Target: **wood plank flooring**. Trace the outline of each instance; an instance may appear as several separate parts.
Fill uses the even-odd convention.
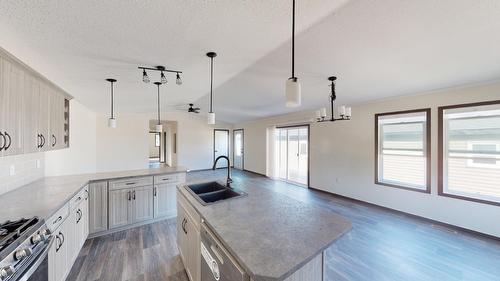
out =
[[[283,182],[271,180],[251,173],[234,171],[233,181],[247,185],[258,184],[276,192],[295,199],[324,207],[349,219],[353,224],[353,230],[346,234],[327,250],[326,271],[326,280],[367,280],[374,281],[423,280],[456,281],[454,280],[489,281],[500,280],[500,241],[476,235],[407,215],[317,191],[310,190]],[[111,281],[126,280],[154,281],[169,280],[188,280],[178,254],[176,243],[176,229],[175,220],[169,220],[87,240],[75,263],[67,280]],[[188,173],[188,180],[200,180],[221,179],[225,177],[225,170]]]

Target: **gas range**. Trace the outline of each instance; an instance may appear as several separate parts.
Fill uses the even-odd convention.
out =
[[[30,280],[28,275],[31,275],[41,263],[42,260],[46,258],[52,237],[43,219],[35,217],[28,219],[25,218],[14,221],[8,221],[0,224],[0,281]]]

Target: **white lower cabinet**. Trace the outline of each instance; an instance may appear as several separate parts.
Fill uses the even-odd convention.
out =
[[[190,281],[200,281],[201,277],[201,265],[200,242],[200,228],[199,216],[194,209],[188,207],[188,203],[181,194],[177,194],[177,241],[179,252],[187,274]]]
[[[57,211],[53,218],[49,219],[49,223],[53,222],[56,228],[52,230],[54,241],[49,251],[49,281],[61,281],[65,280],[70,271],[72,266],[88,235],[88,188],[85,187],[68,203],[60,210],[67,210],[65,211]],[[69,207],[69,215],[67,212]]]
[[[129,224],[141,222],[153,219],[153,186],[145,186],[141,187],[122,189],[109,191],[109,227],[110,229],[128,225]]]
[[[176,205],[176,183],[168,183],[166,184],[155,184],[154,191],[154,218],[169,217],[175,217],[177,212]]]

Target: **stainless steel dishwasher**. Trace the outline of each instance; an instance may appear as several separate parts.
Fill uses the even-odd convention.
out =
[[[202,223],[201,234],[201,281],[248,281],[249,277],[222,245],[220,242],[206,225]]]

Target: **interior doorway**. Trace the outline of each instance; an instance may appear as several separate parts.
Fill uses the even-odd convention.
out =
[[[217,157],[222,156],[227,156],[229,159],[229,130],[225,129],[214,129],[214,162]],[[227,161],[222,161],[222,160],[217,163],[217,167],[215,168],[223,168],[227,167]]]
[[[161,163],[165,163],[165,159],[164,154],[164,144],[162,147],[162,141],[164,140],[164,136],[162,136],[162,133],[158,133],[150,130],[149,135],[149,165],[151,166],[158,165]]]
[[[233,165],[235,169],[244,170],[244,130],[242,129],[235,129],[237,130],[233,130]]]
[[[304,125],[302,126],[280,127],[277,128],[276,148],[278,157],[277,161],[278,171],[278,177],[288,182],[294,183],[306,186],[309,186],[309,125]]]

